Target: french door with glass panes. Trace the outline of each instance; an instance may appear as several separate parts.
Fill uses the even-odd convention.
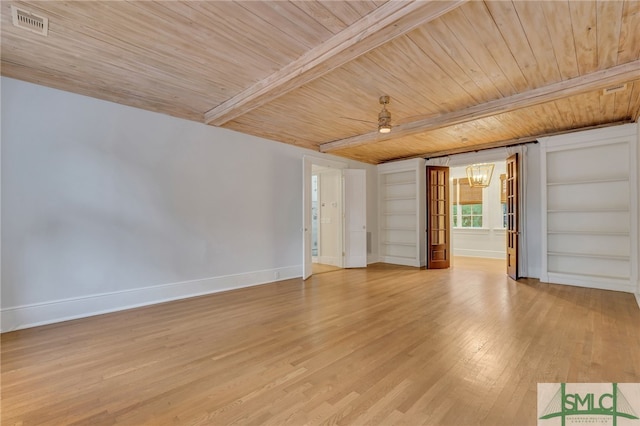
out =
[[[449,168],[440,166],[427,166],[426,170],[427,208],[427,269],[442,269],[450,267],[450,230],[449,207]]]

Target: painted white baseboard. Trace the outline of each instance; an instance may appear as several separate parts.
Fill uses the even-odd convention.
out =
[[[319,256],[318,259],[318,263],[335,266],[341,267],[342,265],[342,260],[340,257],[332,256]]]
[[[380,262],[400,265],[418,267],[425,266],[420,264],[416,259],[391,256],[380,256]]]
[[[367,255],[367,265],[380,262],[379,256],[376,254],[371,254]]]
[[[499,259],[506,260],[506,255],[504,251],[483,250],[471,249],[454,248],[453,253],[454,256],[473,257],[488,258],[495,259]]]
[[[300,277],[302,273],[302,265],[294,266],[216,277],[173,283],[99,294],[27,305],[4,308],[0,311],[0,332],[5,332],[96,315],[165,302],[258,285]]]
[[[640,293],[635,293],[635,297],[639,308],[640,308]]]
[[[608,290],[618,291],[630,293],[635,293],[633,286],[630,280],[610,278],[593,277],[569,274],[550,272],[546,274],[542,274],[541,281],[549,283],[568,285],[590,288]]]

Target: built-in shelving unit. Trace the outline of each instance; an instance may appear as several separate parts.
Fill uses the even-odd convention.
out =
[[[384,164],[378,167],[379,180],[380,220],[380,258],[381,262],[420,267],[425,265],[425,163],[423,159],[418,159]]]
[[[637,257],[638,243],[637,178],[636,141],[635,126],[620,126],[614,129],[602,129],[540,139],[541,146],[543,226],[542,281],[628,291],[632,291],[637,280],[637,266],[634,261]]]

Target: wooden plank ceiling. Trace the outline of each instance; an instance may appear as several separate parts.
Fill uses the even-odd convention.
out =
[[[640,1],[324,1],[69,1],[1,1],[2,27],[1,75],[242,132],[374,164],[407,157],[429,157],[532,140],[543,135],[638,120],[640,112]],[[50,19],[47,37],[12,26],[12,6]],[[393,130],[385,136],[376,131],[380,95],[390,95]],[[621,86],[615,93],[605,94],[602,89]]]

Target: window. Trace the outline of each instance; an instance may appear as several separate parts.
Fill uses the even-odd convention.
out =
[[[475,187],[471,187],[465,177],[458,179],[453,179],[452,214],[454,227],[471,228],[481,228],[483,225],[483,193],[482,188]]]

